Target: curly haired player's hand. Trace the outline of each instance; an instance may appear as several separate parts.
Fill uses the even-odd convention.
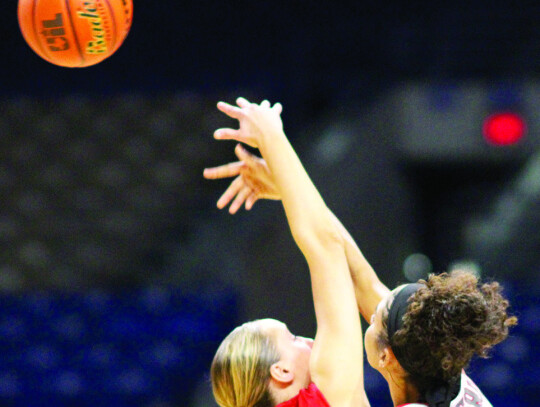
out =
[[[217,203],[218,208],[222,209],[226,206],[233,200],[229,208],[230,214],[235,214],[245,202],[245,209],[249,211],[257,200],[262,199],[281,200],[280,195],[276,187],[271,173],[264,159],[257,157],[246,150],[242,145],[238,144],[235,149],[235,153],[240,161],[235,162],[216,167],[204,169],[204,178],[211,179],[218,179],[236,177],[232,182],[228,188],[220,198]]]
[[[215,138],[221,140],[235,140],[253,147],[258,147],[260,139],[263,135],[273,132],[283,133],[283,124],[280,115],[282,111],[282,105],[277,103],[273,106],[266,100],[260,104],[252,103],[241,97],[236,100],[238,106],[234,106],[224,102],[219,102],[217,108],[230,117],[239,120],[239,129],[223,128],[216,130],[214,134]]]

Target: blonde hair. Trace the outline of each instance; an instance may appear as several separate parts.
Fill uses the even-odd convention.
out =
[[[236,328],[223,340],[214,357],[211,367],[211,378],[213,393],[218,404],[222,407],[271,407],[275,404],[269,391],[270,367],[280,359],[276,346],[268,335],[262,332],[256,321],[252,321]]]

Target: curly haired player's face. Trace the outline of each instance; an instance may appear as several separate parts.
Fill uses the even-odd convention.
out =
[[[380,332],[383,328],[382,323],[382,309],[384,308],[384,304],[387,302],[387,298],[384,298],[378,305],[374,314],[372,314],[369,326],[365,333],[365,346],[367,357],[368,362],[370,366],[378,370],[379,359],[380,355],[380,346],[378,340]]]
[[[292,375],[292,380],[304,386],[308,386],[311,380],[309,369],[309,362],[313,345],[313,340],[308,338],[293,335],[284,323],[273,319],[263,319],[256,322],[261,326],[262,330],[270,336],[274,342],[280,355],[279,368]]]

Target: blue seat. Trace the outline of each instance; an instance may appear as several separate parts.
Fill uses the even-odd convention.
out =
[[[24,364],[28,369],[41,372],[46,372],[55,369],[60,365],[62,357],[62,353],[56,348],[50,345],[42,343],[44,344],[29,345],[24,351],[23,358]]]
[[[9,400],[14,399],[18,397],[22,394],[23,387],[21,382],[21,378],[15,372],[11,371],[5,371],[3,369],[0,373],[0,400]]]
[[[16,296],[0,295],[0,303],[7,306],[0,310],[0,350],[3,356],[0,360],[0,405],[31,406],[116,406],[150,405],[158,399],[168,403],[174,397],[187,398],[195,382],[207,371],[214,351],[223,337],[230,329],[230,322],[223,322],[223,314],[232,315],[236,303],[229,298],[217,296],[211,300],[193,295],[180,294],[169,287],[152,286],[118,294],[95,290],[82,295],[56,293],[41,291]]]

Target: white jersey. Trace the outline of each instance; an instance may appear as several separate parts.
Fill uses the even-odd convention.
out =
[[[483,407],[493,407],[492,405],[472,380],[462,370],[461,379],[461,387],[459,392],[456,398],[450,402],[450,407],[464,407],[468,406]]]
[[[472,380],[462,370],[461,379],[460,390],[458,394],[450,403],[450,407],[466,407],[470,406],[479,407],[493,407],[492,405]],[[426,407],[426,404],[411,403],[409,404],[405,404],[399,407]]]

